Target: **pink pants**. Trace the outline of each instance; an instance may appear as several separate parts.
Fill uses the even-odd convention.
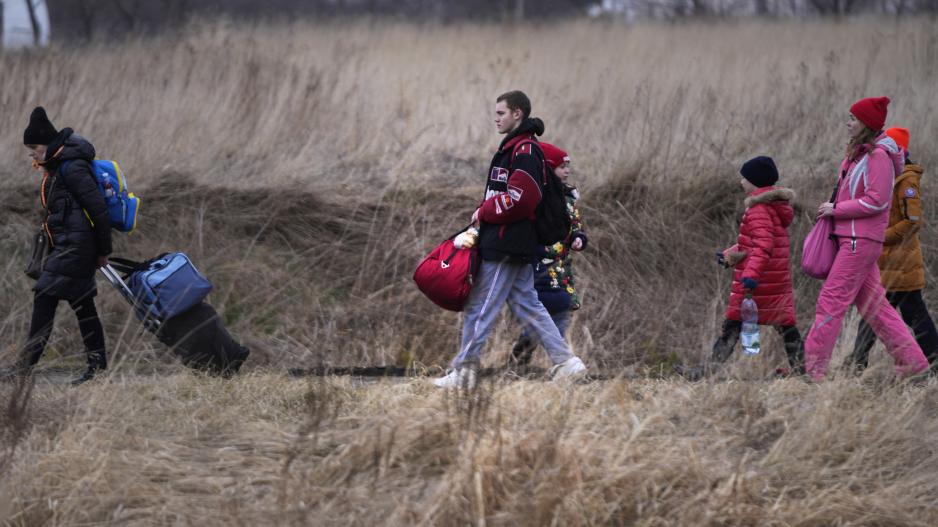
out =
[[[846,313],[852,304],[856,306],[860,315],[871,327],[893,357],[897,374],[901,376],[918,373],[928,368],[928,363],[922,351],[896,310],[888,302],[881,282],[877,261],[882,251],[882,243],[866,239],[841,238],[837,255],[829,275],[823,285],[817,304],[815,321],[805,344],[805,366],[807,374],[816,381],[823,380]]]

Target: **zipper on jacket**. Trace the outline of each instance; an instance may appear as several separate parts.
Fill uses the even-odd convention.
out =
[[[854,236],[852,239],[851,237],[851,242],[852,252],[855,253],[856,253],[857,244],[857,240]]]

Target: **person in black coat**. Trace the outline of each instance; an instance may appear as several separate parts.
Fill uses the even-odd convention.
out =
[[[98,188],[91,164],[96,154],[92,144],[68,128],[57,132],[41,106],[32,111],[28,127],[24,132],[24,140],[34,164],[43,174],[39,198],[45,213],[44,227],[51,241],[51,248],[40,275],[33,289],[35,295],[29,334],[19,365],[19,371],[27,375],[40,359],[51,333],[57,305],[62,300],[67,301],[76,314],[87,355],[87,370],[72,383],[82,384],[107,367],[104,334],[94,301],[96,293],[95,271],[108,263],[107,257],[111,252],[111,231],[105,201]]]

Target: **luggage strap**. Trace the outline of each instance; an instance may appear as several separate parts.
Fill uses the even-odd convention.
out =
[[[165,257],[168,253],[162,253],[155,258],[142,262],[119,257],[109,257],[109,261],[114,269],[123,274],[125,280],[130,277],[133,273],[147,269],[152,261]]]
[[[145,262],[140,262],[118,257],[109,257],[109,261],[114,269],[126,275],[129,275],[133,273],[146,268],[147,266]]]

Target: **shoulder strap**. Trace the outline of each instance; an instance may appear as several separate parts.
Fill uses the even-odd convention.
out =
[[[837,193],[838,193],[840,184],[844,177],[844,175],[841,175],[838,179],[833,190],[831,197],[829,201],[830,203],[834,203],[836,199]]]
[[[839,191],[839,188],[842,182],[846,177],[849,170],[847,169],[842,169],[838,177],[830,198],[829,202],[834,203],[836,199],[837,195]]]
[[[529,144],[537,148],[532,148],[532,152],[537,151],[539,155],[542,165],[541,184],[546,187],[548,183],[546,160],[539,146],[539,141],[533,138],[529,138],[521,141],[514,145],[512,149],[511,159],[513,164],[513,162],[517,151],[522,145]]]
[[[49,214],[49,208],[48,203],[58,178],[57,174],[50,174],[47,172],[41,184],[40,200],[42,205],[48,216]],[[46,192],[45,186],[48,181],[49,187],[48,192]]]
[[[525,139],[519,142],[513,146],[512,151],[512,158],[513,160],[517,151],[520,147],[524,145],[529,144],[537,146],[537,151],[540,152],[539,141],[533,138],[528,138],[530,139]],[[541,152],[541,158],[543,155]]]

